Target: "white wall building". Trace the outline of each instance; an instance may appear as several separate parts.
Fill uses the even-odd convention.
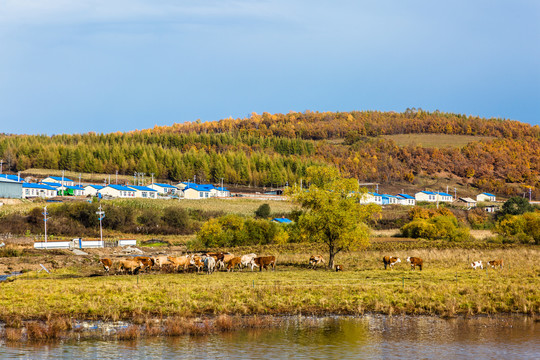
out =
[[[422,191],[415,194],[415,199],[418,203],[418,201],[433,202],[451,202],[454,200],[453,199],[452,195],[446,193],[440,192],[424,191]]]
[[[102,195],[103,196],[110,196],[116,198],[135,198],[135,190],[125,186],[119,185],[108,185],[99,190],[98,193]]]
[[[49,198],[57,196],[57,189],[54,188],[47,185],[42,184],[28,183],[22,183],[22,198],[29,198],[36,197]]]
[[[157,191],[151,188],[144,186],[135,186],[129,185],[128,187],[134,190],[135,192],[135,197],[139,198],[143,198],[156,199],[157,197]]]
[[[476,201],[479,202],[496,202],[496,196],[490,193],[488,193],[484,192],[476,196]]]
[[[58,183],[62,185],[69,186],[74,186],[75,184],[75,182],[74,181],[70,179],[65,177],[64,178],[60,177],[50,176],[40,181],[43,182],[49,182]]]

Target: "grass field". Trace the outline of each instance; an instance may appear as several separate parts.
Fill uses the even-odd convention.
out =
[[[398,146],[419,145],[425,148],[439,148],[458,147],[462,147],[474,141],[487,140],[491,140],[495,139],[494,137],[484,136],[458,135],[438,134],[398,134],[394,135],[384,135],[381,137],[393,140]]]
[[[191,273],[170,274],[154,273],[131,276],[126,275],[82,277],[81,269],[67,268],[54,270],[50,274],[33,272],[20,276],[17,280],[0,284],[0,319],[9,323],[13,319],[47,319],[53,317],[108,320],[183,317],[230,315],[360,314],[367,312],[390,314],[428,314],[444,316],[505,313],[537,314],[540,309],[540,265],[530,260],[539,258],[540,250],[529,247],[519,247],[491,249],[431,249],[410,247],[397,251],[372,250],[338,255],[337,264],[343,264],[346,271],[338,273],[324,269],[311,270],[307,268],[307,261],[314,247],[302,251],[300,246],[287,251],[274,249],[278,264],[276,272],[219,272],[211,275]],[[500,258],[505,259],[504,269],[472,270],[467,263],[480,259],[486,261]],[[384,270],[381,259],[383,255],[399,255],[403,262],[393,270]],[[418,256],[424,259],[424,271],[411,271],[405,262],[406,256]],[[95,260],[83,271],[98,274],[104,274]],[[266,254],[272,254],[272,249],[267,247]]]

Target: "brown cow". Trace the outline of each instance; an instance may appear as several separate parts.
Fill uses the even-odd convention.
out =
[[[343,266],[341,265],[335,265],[335,270],[336,272],[343,271]]]
[[[400,259],[396,257],[384,256],[383,259],[384,267],[386,270],[388,265],[392,270],[393,266],[397,263],[400,263],[401,261]]]
[[[502,269],[503,267],[503,260],[501,259],[497,259],[499,260],[494,260],[488,261],[488,265],[492,267],[493,268],[498,267]]]
[[[216,257],[216,263],[218,268],[221,269],[225,268],[225,264],[229,262],[233,257],[236,257],[233,254],[229,253],[219,253]]]
[[[124,272],[131,273],[132,275],[136,275],[140,270],[143,266],[142,262],[130,259],[119,260],[119,271]]]
[[[169,262],[171,263],[171,266],[176,272],[181,266],[185,272],[190,263],[191,259],[186,256],[181,256],[179,257],[168,257]]]
[[[154,259],[150,257],[144,256],[136,256],[138,257],[134,257],[135,262],[136,261],[140,261],[143,265],[143,268],[146,268],[146,272],[147,271],[152,267],[155,265]]]
[[[423,266],[423,261],[421,258],[415,257],[409,257],[408,256],[407,261],[411,263],[411,268],[414,270],[417,265],[421,271]]]
[[[264,267],[267,271],[268,269],[268,265],[272,266],[272,270],[274,271],[275,270],[275,266],[276,260],[275,256],[260,256],[262,257],[257,257],[252,260],[252,261],[255,265],[259,266],[261,272],[262,271]]]
[[[103,258],[101,259],[100,260],[101,265],[102,264],[104,268],[107,273],[108,275],[111,267],[113,263],[111,259],[109,258]]]
[[[197,256],[193,256],[193,257],[190,262],[190,266],[191,265],[195,266],[198,274],[202,268],[203,268],[204,264],[201,258],[202,257]]]
[[[326,263],[322,255],[312,255],[309,260],[309,267],[313,268],[313,269],[318,265]]]
[[[230,259],[227,264],[227,271],[234,271],[234,267],[238,267],[240,271],[241,267],[241,257],[234,257]]]

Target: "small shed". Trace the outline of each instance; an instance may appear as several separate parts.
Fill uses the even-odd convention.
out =
[[[282,224],[291,224],[293,221],[287,218],[274,218],[273,217],[272,222],[274,222]]]
[[[461,197],[458,199],[458,203],[462,205],[466,206],[469,208],[476,207],[477,205],[477,201],[471,198],[465,197]]]

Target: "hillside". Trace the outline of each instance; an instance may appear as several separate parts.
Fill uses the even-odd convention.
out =
[[[313,164],[336,166],[343,172],[363,182],[375,182],[399,187],[408,184],[419,187],[426,186],[426,179],[445,178],[461,184],[504,195],[521,194],[529,188],[538,189],[540,170],[540,128],[515,121],[485,118],[409,109],[403,113],[370,111],[342,113],[321,113],[255,114],[243,119],[226,119],[207,123],[195,122],[124,133],[100,134],[94,133],[56,136],[0,135],[0,158],[4,160],[4,171],[18,172],[32,168],[66,170],[74,172],[127,175],[126,182],[136,171],[164,180],[176,181],[196,178],[200,181],[218,183],[223,179],[225,184],[274,187],[297,182],[305,178],[305,169]]]

